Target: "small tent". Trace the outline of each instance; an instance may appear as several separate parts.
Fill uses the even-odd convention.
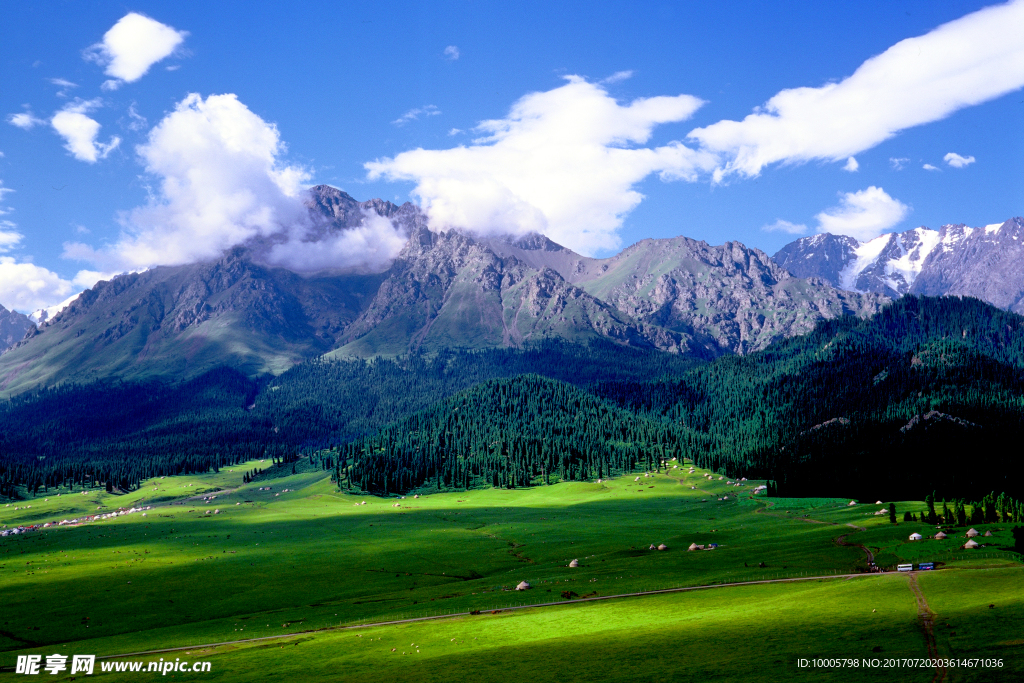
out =
[[[970,538],[976,537],[976,536],[980,535],[980,532],[973,528],[972,528],[966,532],[966,535]]]
[[[688,547],[688,551],[693,551],[697,550],[702,549],[702,546],[700,546],[695,543],[690,543],[692,544]]]
[[[515,590],[518,591],[527,590],[531,588],[530,584],[526,581],[522,581],[516,586]]]
[[[935,534],[934,538],[939,540],[947,538],[947,536],[944,532],[940,531]]]
[[[668,546],[664,544],[658,544],[660,545],[656,548],[660,551],[663,551],[668,549]]]
[[[652,543],[649,547],[649,550],[655,550],[656,548],[657,547],[653,544]]]
[[[571,568],[575,568],[579,567],[579,563],[578,559],[574,559],[567,565]]]
[[[913,541],[917,541],[922,540],[923,536],[917,532],[913,533],[909,536],[909,540]]]
[[[986,537],[991,537],[992,535],[992,534],[991,530],[986,530],[986,532],[982,535]]]
[[[881,500],[877,500],[879,501],[876,501],[876,505],[880,505],[883,504]]]
[[[978,543],[972,539],[967,541],[967,542],[963,547],[966,549],[975,549],[979,547]]]

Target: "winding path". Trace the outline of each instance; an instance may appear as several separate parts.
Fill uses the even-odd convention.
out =
[[[946,679],[947,671],[940,658],[934,633],[934,613],[930,608],[922,591],[917,581],[916,572],[909,572],[908,577],[908,583],[917,603],[918,616],[925,638],[929,658],[934,659],[936,663],[935,667],[936,671],[932,683],[940,683]]]

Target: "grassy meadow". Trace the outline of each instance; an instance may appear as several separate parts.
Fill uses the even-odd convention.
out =
[[[11,667],[18,653],[115,654],[289,634],[384,621],[482,610],[485,614],[406,624],[306,633],[286,639],[227,646],[208,652],[214,671],[200,677],[212,680],[392,680],[647,679],[852,680],[848,672],[798,669],[797,657],[927,656],[908,577],[894,574],[731,587],[501,612],[505,607],[677,587],[856,573],[867,567],[863,549],[835,541],[868,545],[882,566],[902,561],[941,561],[942,570],[918,579],[935,617],[939,653],[1020,652],[1024,639],[1006,629],[1024,615],[1020,565],[1007,529],[994,524],[989,546],[976,552],[957,550],[964,539],[906,541],[912,531],[928,532],[926,525],[888,522],[875,505],[832,499],[753,499],[754,481],[740,488],[701,469],[690,475],[684,464],[660,474],[514,490],[480,489],[383,498],[339,492],[323,472],[290,466],[241,486],[242,472],[269,463],[251,462],[215,473],[149,480],[129,495],[61,490],[0,504],[0,528],[54,521],[121,508],[153,506],[151,510],[76,526],[59,526],[0,539],[0,666]],[[994,680],[1023,666],[1017,667],[948,680]],[[901,672],[904,680],[931,680],[932,670]],[[891,680],[892,671],[860,672],[864,680]],[[900,512],[924,510],[922,502],[896,502]],[[719,545],[715,551],[685,551],[693,543]],[[513,591],[524,579],[533,589]]]

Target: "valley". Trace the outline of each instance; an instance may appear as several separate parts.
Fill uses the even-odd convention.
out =
[[[94,653],[103,656],[182,647],[172,655],[212,661],[217,680],[249,680],[255,671],[272,669],[276,677],[344,670],[346,680],[400,680],[407,675],[428,680],[464,670],[483,680],[526,674],[549,680],[553,656],[585,672],[608,671],[614,677],[645,676],[669,666],[704,670],[710,660],[728,677],[766,670],[819,681],[823,671],[799,671],[795,661],[799,656],[925,657],[913,595],[903,574],[865,574],[864,543],[886,570],[903,561],[936,561],[940,570],[919,580],[939,623],[940,654],[960,657],[1001,655],[1010,667],[983,680],[1012,680],[1015,646],[986,641],[994,618],[981,608],[995,602],[1002,621],[1024,612],[1024,595],[1019,591],[1020,562],[1006,524],[978,526],[994,534],[979,551],[960,550],[962,532],[916,545],[905,540],[911,530],[929,533],[925,524],[891,524],[875,504],[848,505],[848,500],[767,498],[753,492],[760,481],[736,482],[677,461],[650,477],[639,471],[610,479],[513,490],[428,491],[384,498],[342,492],[307,462],[275,468],[240,486],[241,471],[270,464],[256,461],[208,474],[147,479],[132,493],[117,495],[94,489],[53,491],[0,507],[0,524],[8,528],[119,508],[154,506],[142,514],[0,537],[0,594],[6,596],[1,646],[9,657],[30,652]],[[666,589],[828,576],[838,577],[730,587],[508,611],[509,607]],[[372,628],[363,624],[474,611],[480,614]],[[748,650],[751,637],[772,643],[771,657],[755,656]],[[923,502],[897,501],[898,510],[925,513]],[[687,552],[689,544],[718,544],[714,550]],[[839,622],[845,635],[837,640],[831,626]],[[931,671],[908,672],[928,681]],[[845,532],[851,546],[835,543]],[[198,647],[241,639],[234,645]],[[513,590],[523,580],[531,589]]]

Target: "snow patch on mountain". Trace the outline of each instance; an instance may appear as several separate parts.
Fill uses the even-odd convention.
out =
[[[79,297],[81,293],[76,293],[67,299],[55,305],[45,308],[39,309],[28,315],[29,319],[38,327],[43,325],[72,303]]]
[[[920,273],[927,258],[939,243],[940,235],[938,231],[922,228],[918,228],[895,237],[900,246],[902,254],[899,258],[891,259],[886,265],[887,274],[899,274],[908,288]],[[908,249],[905,237],[912,232],[916,238],[917,244]],[[891,278],[893,284],[889,285],[895,290],[898,290],[897,281]]]
[[[844,289],[858,292],[856,284],[862,272],[875,262],[892,240],[892,234],[886,234],[864,243],[860,243],[854,249],[854,259],[839,273],[839,286]]]

